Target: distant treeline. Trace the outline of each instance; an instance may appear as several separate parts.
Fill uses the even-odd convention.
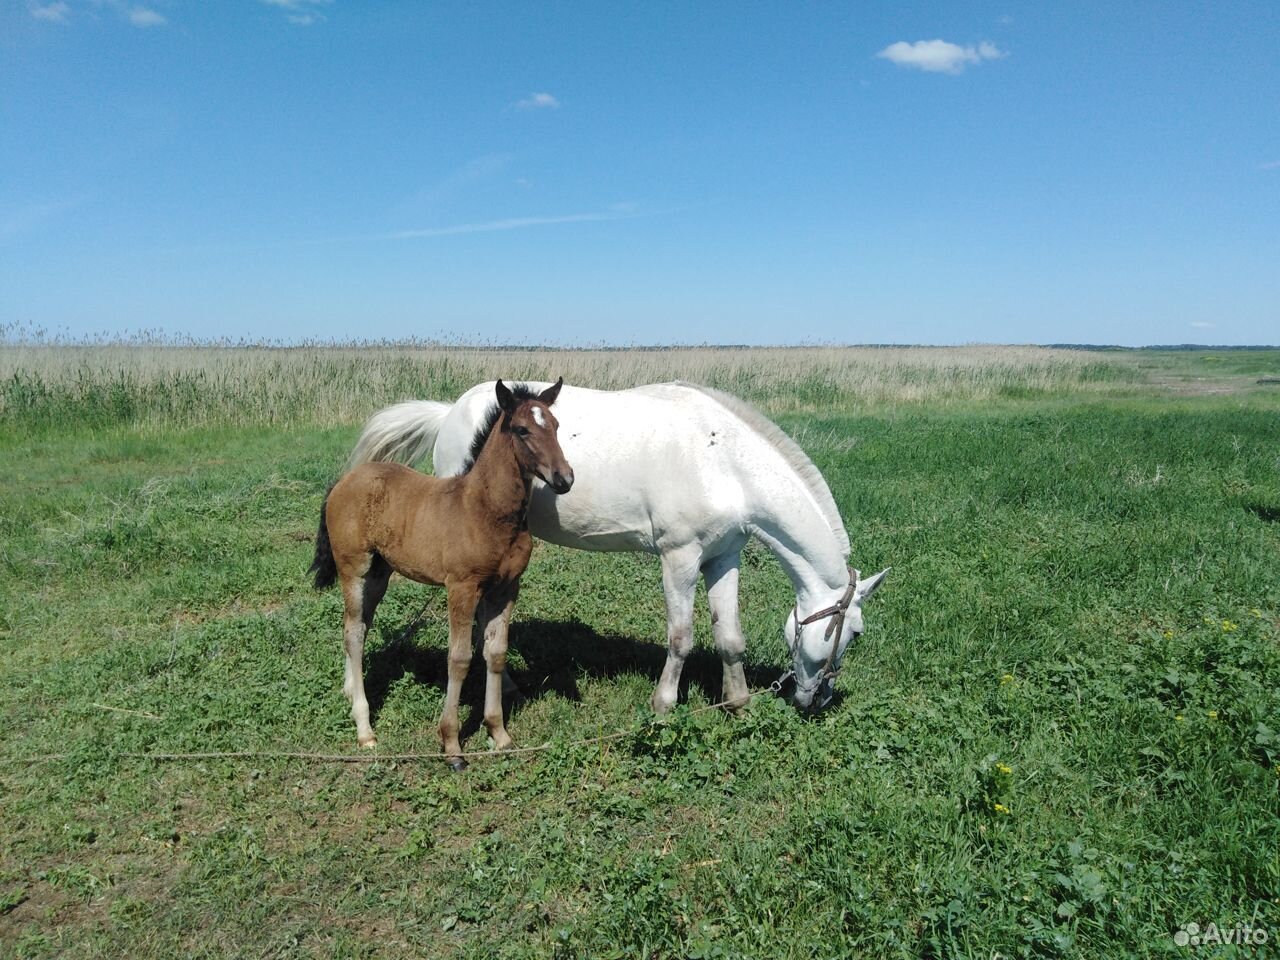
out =
[[[1137,347],[1097,344],[1081,344],[1062,343],[1044,345],[1056,349],[1091,351],[1117,351],[1121,352],[1146,351],[1268,351],[1279,349],[1276,345],[1217,345],[1195,344],[1151,345]]]

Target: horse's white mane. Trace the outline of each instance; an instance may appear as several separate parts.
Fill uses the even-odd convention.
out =
[[[680,385],[692,388],[715,400],[773,446],[794,470],[812,496],[840,545],[843,555],[847,557],[851,549],[849,538],[828,485],[817,468],[799,446],[775,424],[745,401],[714,388],[678,381]]]

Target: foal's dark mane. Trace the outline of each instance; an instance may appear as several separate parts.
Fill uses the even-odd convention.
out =
[[[500,409],[496,401],[494,401],[477,428],[470,445],[463,472],[465,474],[472,469],[491,432],[500,418]],[[536,398],[540,391],[522,382],[507,384],[518,403]]]

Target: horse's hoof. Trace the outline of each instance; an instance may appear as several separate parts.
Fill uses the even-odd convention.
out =
[[[377,742],[376,737],[370,737],[367,739],[363,739],[359,740],[359,746],[366,749],[373,749],[377,747]]]
[[[464,758],[460,757],[449,758],[448,763],[449,767],[456,773],[460,773],[464,771],[468,768],[468,763]]]

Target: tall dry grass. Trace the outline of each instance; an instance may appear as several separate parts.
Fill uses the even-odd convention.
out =
[[[487,349],[415,345],[354,347],[313,345],[300,347],[10,343],[0,346],[0,421],[15,427],[136,424],[291,423],[345,424],[360,421],[382,405],[410,398],[451,399],[478,381],[495,378],[552,380],[562,375],[568,383],[607,389],[678,379],[709,385],[743,397],[774,413],[840,405],[853,409],[890,405],[973,403],[991,399],[1107,390],[1133,382],[1133,368],[1100,354],[1026,346],[907,347],[697,348],[610,350]]]

